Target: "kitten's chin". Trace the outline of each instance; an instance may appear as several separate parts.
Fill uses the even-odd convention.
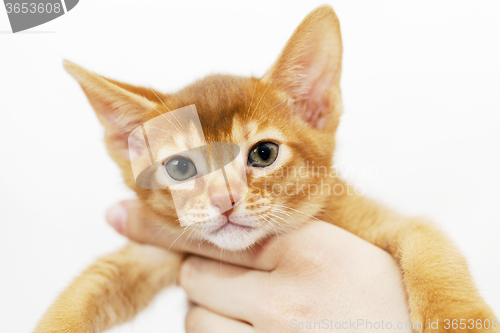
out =
[[[252,246],[256,242],[257,242],[262,235],[262,232],[256,228],[247,228],[231,224],[226,224],[223,229],[214,231],[206,231],[203,235],[205,239],[222,249],[232,251],[238,251],[246,249]]]

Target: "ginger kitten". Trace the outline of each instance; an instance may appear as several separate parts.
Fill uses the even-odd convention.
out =
[[[339,226],[391,253],[398,261],[402,269],[413,323],[449,319],[495,319],[494,315],[479,295],[463,257],[453,243],[430,222],[417,218],[402,216],[370,200],[360,196],[338,177],[321,176],[317,170],[331,170],[335,144],[335,134],[342,111],[340,88],[342,45],[339,23],[334,11],[329,6],[322,6],[310,13],[295,31],[275,63],[261,79],[218,75],[210,76],[198,81],[176,93],[168,94],[107,79],[66,61],[63,66],[78,81],[104,127],[108,151],[121,169],[125,183],[136,193],[144,209],[153,213],[166,227],[176,231],[195,225],[193,237],[200,241],[206,240],[225,250],[238,250],[247,248],[277,232],[284,232],[309,221],[311,216]],[[62,294],[43,317],[34,332],[100,332],[131,319],[163,288],[175,282],[182,255],[147,246],[131,243],[115,253],[102,257],[84,272]],[[161,169],[165,177],[191,181],[203,190],[191,196],[184,195],[181,210],[184,216],[178,217],[179,207],[172,198],[181,190],[159,184],[159,179],[152,176],[149,186],[139,186],[131,164],[138,153],[128,140],[132,131],[159,115],[192,105],[196,108],[202,132],[191,121],[186,131],[155,133],[157,140],[165,139],[165,145],[153,152],[151,143],[147,144],[152,159],[161,160],[150,175]],[[200,142],[208,144],[231,143],[237,144],[246,163],[225,168],[225,183],[212,178],[196,177],[201,162],[183,156],[157,156],[160,151],[187,151],[199,146]],[[272,189],[277,184],[309,189],[311,185],[343,189],[343,191],[295,191],[292,196]],[[446,329],[440,325],[439,332],[500,332],[496,329]],[[230,184],[231,200],[228,208],[222,197]],[[305,175],[295,172],[278,172],[302,167],[309,171]],[[285,219],[288,223],[278,223],[273,216]]]

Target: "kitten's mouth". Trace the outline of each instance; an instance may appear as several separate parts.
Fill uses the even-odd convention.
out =
[[[230,216],[221,215],[215,223],[205,229],[204,237],[209,241],[220,248],[232,251],[236,251],[244,249],[250,246],[255,242],[259,232],[259,224],[254,221],[250,220],[246,217]]]
[[[236,223],[232,222],[228,220],[221,226],[210,232],[212,234],[216,234],[223,231],[229,232],[236,231],[249,231],[254,229],[254,227],[249,226]]]
[[[228,218],[225,223],[210,232],[212,234],[216,234],[222,231],[228,232],[235,231],[249,231],[254,229],[254,227],[230,221]]]

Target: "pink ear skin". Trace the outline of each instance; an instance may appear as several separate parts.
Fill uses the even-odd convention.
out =
[[[302,22],[288,41],[278,59],[262,79],[263,81],[281,88],[294,102],[296,106],[295,110],[299,116],[313,127],[320,130],[325,127],[328,116],[333,112],[334,106],[337,102],[335,90],[339,90],[342,56],[342,43],[338,18],[330,6],[321,6],[309,14]]]
[[[102,125],[104,126],[107,140],[112,154],[117,154],[122,158],[129,160],[128,149],[128,137],[131,131],[148,119],[156,115],[160,112],[161,105],[152,101],[152,94],[162,96],[150,89],[129,85],[105,78],[89,71],[71,62],[64,60],[63,65],[67,72],[75,78],[82,88]]]

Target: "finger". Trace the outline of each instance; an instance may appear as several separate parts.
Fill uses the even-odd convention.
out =
[[[266,297],[272,289],[269,273],[237,266],[226,264],[209,259],[196,256],[190,256],[182,263],[179,275],[179,282],[191,300],[203,306],[223,315],[251,322],[263,316],[260,312],[262,308],[261,303]]]
[[[186,333],[232,333],[236,332],[241,333],[255,333],[253,327],[246,323],[237,320],[222,316],[218,314],[199,306],[191,308],[186,317],[185,324]]]
[[[128,216],[127,211],[124,206],[129,203],[135,200],[127,200],[114,205],[109,208],[106,214],[106,219],[109,224],[119,233],[123,235],[126,235],[127,220]]]
[[[119,233],[136,242],[164,247],[168,240],[175,239],[182,233],[182,229],[175,222],[169,223],[166,221],[158,222],[158,217],[151,213],[146,209],[144,209],[139,200],[125,200],[116,204],[109,208],[106,214],[107,222]]]
[[[160,223],[154,221],[155,217],[141,209],[138,200],[127,200],[119,203],[111,207],[106,214],[107,221],[116,231],[134,241],[147,244],[154,245],[175,251],[194,254],[221,261],[229,262],[233,264],[262,270],[271,271],[276,267],[282,256],[293,242],[288,241],[290,235],[286,234],[264,240],[259,244],[245,250],[233,252],[221,249],[202,240],[196,239],[192,239],[189,230],[183,233],[180,227],[176,229],[166,226],[167,227],[158,226]]]

